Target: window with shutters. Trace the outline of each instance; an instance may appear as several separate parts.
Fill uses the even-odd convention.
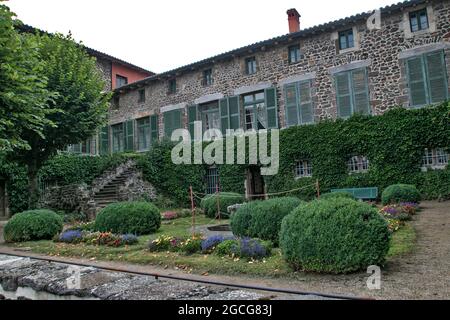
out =
[[[150,117],[151,129],[151,143],[153,143],[159,140],[159,116],[157,115],[153,115]]]
[[[67,152],[75,154],[86,155],[95,155],[96,153],[96,141],[95,137],[93,137],[81,142],[83,143],[69,145],[67,148]]]
[[[350,174],[363,173],[367,173],[369,169],[369,161],[367,157],[363,156],[354,156],[349,159],[348,164],[348,170]]]
[[[217,189],[219,181],[219,171],[217,167],[213,166],[214,167],[210,167],[207,169],[206,178],[206,194],[215,194],[217,191]]]
[[[265,98],[264,91],[260,92],[245,95],[243,96],[245,117],[245,130],[258,130],[267,129],[267,115],[265,103]]]
[[[220,123],[220,127],[222,131],[222,135],[227,135],[227,130],[237,130],[241,128],[240,120],[241,116],[241,105],[240,96],[234,96],[226,98],[220,100],[219,103]]]
[[[300,61],[302,57],[300,49],[300,45],[293,45],[295,46],[291,46],[288,48],[289,56],[289,63],[292,64],[296,63]]]
[[[304,81],[285,85],[284,89],[285,95],[285,107],[286,125],[287,127],[305,124],[309,124],[314,122],[314,115],[312,99],[311,94],[311,81],[307,80],[309,81]]]
[[[443,148],[439,148],[435,149],[425,149],[424,154],[422,160],[422,170],[425,171],[429,169],[445,169],[446,165],[447,167],[449,163],[449,154],[447,150]]]
[[[169,79],[168,86],[168,94],[175,94],[177,91],[177,84],[176,79],[171,79],[170,81]]]
[[[255,74],[257,72],[257,68],[256,59],[255,57],[250,57],[245,60],[246,74],[249,75]]]
[[[110,150],[109,141],[110,137],[109,136],[109,128],[108,126],[101,128],[99,135],[99,151],[101,155],[105,155],[109,154]]]
[[[411,32],[415,32],[423,30],[427,30],[429,28],[429,24],[427,10],[426,8],[420,10],[409,13],[409,17],[410,23]]]
[[[218,101],[210,103],[206,104],[204,104],[199,106],[200,115],[201,115],[202,126],[203,132],[204,132],[211,129],[221,129],[220,118],[219,106]]]
[[[312,177],[312,164],[310,160],[299,160],[301,161],[297,161],[295,167],[295,175],[297,179],[304,178]]]
[[[150,117],[144,117],[146,118],[139,119],[136,121],[137,131],[137,137],[138,151],[145,151],[149,150],[151,143],[151,122]]]
[[[357,69],[350,71],[339,73],[335,75],[335,82],[337,105],[338,113],[338,117],[343,118],[347,118],[356,113],[367,115],[371,113],[370,108],[369,93],[368,84],[367,69],[363,68],[364,69]]]
[[[344,50],[349,49],[354,47],[354,34],[353,29],[349,29],[349,30],[342,31],[338,33],[339,44],[339,48],[340,50]]]
[[[410,105],[412,107],[421,107],[432,104],[439,103],[448,99],[448,81],[446,69],[446,65],[444,51],[438,51],[417,56],[406,60],[406,67],[409,91]]]
[[[208,69],[203,71],[203,78],[202,82],[203,86],[209,86],[213,84],[213,80],[212,69]]]
[[[111,126],[112,134],[112,152],[114,153],[123,152],[125,149],[124,142],[125,138],[124,129],[124,125],[125,124],[122,123]]]
[[[181,109],[177,109],[179,110],[174,110],[167,112],[165,112],[163,116],[164,120],[164,136],[169,139],[171,138],[172,132],[183,127],[182,124],[182,113]]]

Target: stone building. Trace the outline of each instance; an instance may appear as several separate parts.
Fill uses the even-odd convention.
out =
[[[355,113],[378,115],[393,107],[418,108],[448,100],[450,93],[448,77],[450,73],[450,0],[412,0],[302,30],[300,26],[300,14],[294,9],[288,10],[289,33],[285,35],[240,48],[114,89],[115,95],[109,114],[109,126],[102,129],[99,139],[99,150],[101,154],[126,151],[148,151],[153,141],[170,136],[173,130],[179,128],[192,128],[193,121],[202,121],[203,130],[214,128],[223,130],[242,128],[246,130],[279,128],[316,123],[325,119],[347,118]],[[425,150],[424,167],[444,168],[448,163],[447,150]],[[350,167],[359,172],[367,170],[367,158],[351,159]],[[298,172],[308,173],[307,164],[302,165]]]

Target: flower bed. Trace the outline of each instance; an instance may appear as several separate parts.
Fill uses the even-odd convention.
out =
[[[107,246],[118,247],[126,245],[132,245],[138,243],[138,239],[137,236],[130,234],[119,235],[108,232],[90,232],[77,229],[75,230],[67,230],[58,235],[54,240],[56,242],[74,244],[84,243],[90,245]]]
[[[396,232],[404,225],[406,221],[410,221],[414,215],[418,212],[420,206],[416,203],[410,202],[400,203],[400,204],[384,206],[379,212],[386,220],[388,223],[388,227],[391,232]]]

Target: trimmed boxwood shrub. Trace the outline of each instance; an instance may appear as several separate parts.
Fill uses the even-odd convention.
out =
[[[331,192],[329,193],[328,193],[321,195],[321,199],[323,200],[339,198],[346,198],[355,200],[355,198],[351,193],[347,192]]]
[[[32,210],[19,213],[13,216],[4,227],[4,237],[6,242],[19,242],[41,240],[50,240],[63,230],[63,219],[53,211],[41,209],[43,210]]]
[[[153,233],[159,229],[161,224],[161,215],[159,209],[151,203],[145,202],[123,202],[109,205],[98,214],[95,221],[95,230],[103,232],[110,232],[118,234],[127,234],[144,235]]]
[[[278,244],[279,234],[283,218],[292,212],[297,207],[302,203],[298,198],[292,197],[284,197],[282,198],[276,198],[260,202],[252,213],[252,217],[249,229],[249,236],[265,240],[270,240],[276,245]]]
[[[405,202],[419,203],[421,199],[421,195],[417,189],[414,185],[400,184],[395,184],[397,185],[392,185],[388,187],[383,191],[382,196],[382,202],[384,205]]]
[[[249,237],[250,235],[249,229],[250,229],[252,217],[254,212],[256,212],[259,205],[261,201],[253,201],[244,204],[233,214],[231,216],[230,224],[233,234],[239,237]]]
[[[243,203],[245,201],[243,196],[236,193],[226,192],[221,192],[221,193],[209,195],[205,197],[201,200],[200,206],[204,211],[206,216],[212,218],[216,218],[218,209],[217,202],[219,201],[221,217],[224,218],[228,218],[229,216],[227,209],[231,205]]]
[[[367,204],[344,198],[325,200],[317,200],[300,206],[283,219],[280,235],[280,245],[285,260],[296,270],[330,273],[347,273],[362,270],[371,265],[382,265],[389,248],[390,234],[385,220],[378,214],[376,209]]]

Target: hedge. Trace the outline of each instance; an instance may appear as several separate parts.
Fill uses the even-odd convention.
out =
[[[123,202],[121,203],[115,203],[108,206],[99,213],[96,218],[94,227],[96,231],[105,232],[110,232],[118,234],[124,234],[145,235],[153,233],[159,229],[161,224],[161,215],[159,209],[151,203],[145,202]]]
[[[222,218],[228,218],[229,216],[227,209],[229,206],[237,204],[242,204],[245,200],[243,196],[239,194],[235,193],[228,192],[221,192],[221,193],[209,195],[202,199],[200,205],[204,212],[207,217],[214,218],[218,218],[218,207],[219,205],[220,213]]]
[[[19,213],[13,216],[4,227],[4,237],[6,242],[22,242],[26,241],[49,240],[62,231],[63,227],[63,218],[51,210],[32,210]]]
[[[377,210],[368,204],[344,198],[337,198],[328,200],[316,200],[300,206],[291,214],[285,217],[282,223],[280,235],[280,246],[285,260],[296,270],[330,273],[348,273],[366,269],[369,265],[376,265],[381,266],[389,249],[390,235],[386,221],[378,214]]]
[[[347,192],[329,192],[331,193],[327,193],[320,196],[322,200],[340,198],[346,198],[355,200],[355,198],[351,193]]]
[[[385,189],[382,194],[381,198],[383,205],[391,204],[395,204],[403,202],[419,203],[421,199],[420,193],[414,185],[400,184],[395,184],[397,185],[392,185]]]

